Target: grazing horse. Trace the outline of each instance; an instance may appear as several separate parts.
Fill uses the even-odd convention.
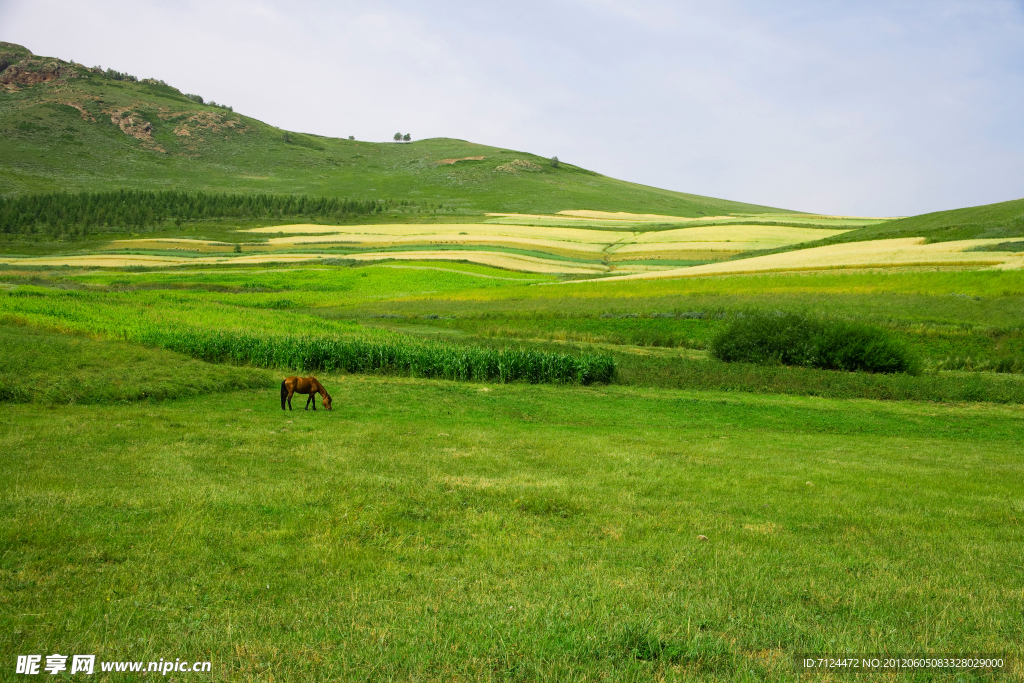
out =
[[[286,402],[290,411],[292,409],[291,400],[293,393],[308,394],[306,411],[312,401],[313,410],[316,411],[316,393],[321,394],[323,407],[328,410],[332,410],[331,398],[321,383],[314,377],[303,378],[293,376],[285,379],[281,385],[281,406],[284,411]]]

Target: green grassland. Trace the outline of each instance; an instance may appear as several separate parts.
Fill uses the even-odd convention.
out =
[[[342,247],[313,246],[333,258],[318,263],[114,268],[0,266],[0,637],[3,660],[27,653],[95,653],[100,660],[209,659],[217,681],[791,681],[795,653],[1002,654],[1024,666],[1024,531],[1024,273],[1012,270],[919,269],[610,281],[530,274],[459,262],[355,262]],[[99,72],[0,43],[0,72],[18,77],[0,93],[0,195],[133,189],[287,195],[387,201],[388,210],[334,218],[343,222],[505,222],[559,228],[583,223],[566,216],[502,217],[483,214],[591,209],[699,218],[686,226],[748,224],[853,229],[821,243],[905,236],[941,240],[992,237],[1019,241],[1024,200],[897,220],[813,216],[638,186],[528,154],[455,140],[373,143],[289,133],[221,107],[199,103],[166,84]],[[706,351],[716,334],[749,311],[806,313],[882,327],[921,357],[922,375],[877,374],[720,362]],[[306,221],[282,215],[191,220],[5,235],[0,250],[18,254],[91,254],[126,236],[193,237],[251,250],[263,236],[238,229]],[[345,348],[373,361],[317,365],[335,410],[281,412],[277,384],[286,374],[308,373],[306,351]],[[424,366],[380,359],[425,348],[439,358],[504,358],[495,382],[466,372],[434,373],[469,380],[424,379]],[[634,232],[680,228],[680,222],[599,218],[587,227]],[[562,370],[594,359],[615,370],[607,383]],[[903,674],[898,680],[993,680],[987,674]],[[508,358],[525,358],[553,373],[508,374]],[[182,254],[182,250],[130,248],[131,252]]]
[[[720,363],[702,351],[714,331],[744,309],[809,310],[826,305],[838,316],[885,325],[915,343],[928,360],[977,345],[978,355],[1019,354],[1024,281],[1018,272],[927,272],[753,276],[625,283],[573,282],[471,265],[411,262],[400,264],[135,270],[9,269],[0,274],[4,388],[24,372],[40,393],[4,397],[0,470],[0,649],[9,654],[56,650],[143,661],[169,656],[214,662],[213,680],[793,681],[792,655],[802,652],[995,652],[1019,658],[1024,604],[1020,570],[1024,375],[929,368],[921,378]],[[618,374],[608,385],[451,382],[381,374],[320,373],[336,409],[280,413],[276,380],[291,371],[204,363],[130,341],[144,330],[203,330],[340,339],[613,354]],[[80,399],[61,399],[64,387],[78,387]]]
[[[420,340],[475,347],[531,349],[544,352],[613,354],[619,367],[618,382],[646,386],[717,389],[844,397],[1013,402],[1024,401],[1024,278],[1018,271],[874,273],[750,276],[669,281],[557,283],[553,277],[525,275],[471,265],[408,262],[404,264],[154,270],[116,273],[59,269],[44,271],[10,271],[2,278],[10,289],[0,293],[0,317],[55,330],[140,340],[180,329],[308,336],[414,346]],[[921,358],[927,374],[917,378],[727,364],[707,358],[708,342],[732,319],[748,310],[812,312],[825,310],[842,319],[882,326],[910,345]]]
[[[113,340],[99,340],[80,335],[59,334],[25,326],[0,325],[0,400],[52,405],[109,403],[177,398],[234,390],[264,388],[277,385],[272,375],[264,370],[248,367],[214,366],[171,352]]]
[[[103,659],[153,660],[170,655],[213,661],[213,680],[794,680],[790,657],[797,652],[992,652],[1021,656],[1021,482],[1021,409],[772,397],[611,387],[597,389],[478,385],[380,378],[323,377],[334,396],[335,411],[279,413],[276,389],[126,406],[4,407],[2,478],[2,651],[91,652]]]

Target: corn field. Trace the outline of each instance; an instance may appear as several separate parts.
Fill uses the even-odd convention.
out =
[[[181,353],[210,362],[224,362],[301,372],[320,372],[379,373],[467,381],[479,381],[588,384],[610,382],[615,371],[615,362],[611,356],[590,354],[575,355],[519,349],[491,349],[399,340],[391,341],[375,341],[299,336],[260,336],[237,333],[196,329],[171,331],[152,328],[134,333],[135,341]]]

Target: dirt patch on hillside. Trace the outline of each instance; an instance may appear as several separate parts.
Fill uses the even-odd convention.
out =
[[[110,115],[112,123],[118,126],[122,132],[142,142],[144,147],[166,154],[166,150],[153,139],[152,133],[153,125],[129,109],[123,109],[101,110],[106,114]]]
[[[461,161],[477,161],[486,159],[486,156],[472,156],[468,157],[454,159],[443,159],[436,162],[439,165],[449,165],[454,164]]]
[[[512,172],[527,171],[532,172],[541,171],[542,167],[531,162],[518,159],[514,159],[513,161],[500,165],[495,168],[496,171],[505,172]]]
[[[194,133],[207,132],[214,134],[224,134],[230,132],[244,132],[245,128],[239,117],[206,111],[193,112],[183,120],[178,122],[174,130],[175,135],[182,137],[192,137]],[[161,119],[179,118],[182,113],[160,112]]]

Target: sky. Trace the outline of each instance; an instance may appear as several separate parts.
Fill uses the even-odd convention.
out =
[[[233,106],[236,111],[288,130],[377,141],[389,141],[397,131],[415,138],[451,137],[560,159],[614,177],[661,188],[809,212],[874,216],[911,215],[1024,197],[1024,0],[835,1],[651,0],[440,1],[418,0],[0,0],[0,40],[22,44],[35,53],[164,80],[180,90]]]

